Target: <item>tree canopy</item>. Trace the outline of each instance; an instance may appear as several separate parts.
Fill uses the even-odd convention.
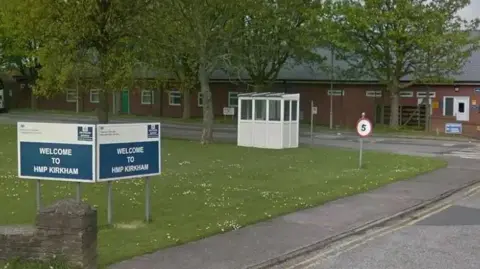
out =
[[[472,51],[478,49],[478,39],[471,37],[471,33],[478,25],[478,21],[467,21],[459,17],[458,12],[470,2],[463,0],[381,0],[367,0],[363,1],[347,0],[342,0],[335,2],[331,15],[332,33],[333,41],[342,59],[348,62],[350,68],[356,75],[378,81],[385,86],[391,97],[392,110],[390,121],[391,127],[398,127],[398,115],[399,91],[412,85],[449,79],[454,74],[459,72],[469,57]]]
[[[277,77],[280,71],[288,61],[294,59],[300,61],[307,57],[312,57],[315,46],[319,43],[317,39],[321,35],[316,35],[322,27],[316,22],[316,18],[324,12],[324,7],[322,1],[288,0],[273,1],[269,0],[249,0],[243,16],[238,16],[235,26],[239,31],[230,49],[232,53],[230,71],[235,79],[235,71],[240,74],[244,69],[251,78],[255,91],[267,90]]]
[[[141,81],[145,87],[151,88],[173,80],[184,94],[184,107],[189,108],[190,93],[199,89],[202,97],[203,125],[202,143],[210,143],[213,139],[213,102],[210,79],[214,71],[227,69],[233,80],[239,79],[238,73],[247,72],[257,90],[266,90],[276,79],[280,71],[291,60],[297,63],[312,60],[322,64],[325,55],[315,55],[316,47],[335,47],[336,56],[349,64],[350,75],[379,81],[390,94],[392,109],[390,123],[393,128],[398,125],[399,90],[419,84],[446,80],[461,70],[472,51],[478,49],[478,39],[471,39],[470,32],[478,26],[478,21],[466,21],[458,16],[458,11],[468,4],[468,0],[251,0],[239,1],[208,0],[78,0],[74,1],[42,0],[0,0],[0,63],[10,63],[29,76],[37,94],[51,95],[63,91],[73,83],[81,82],[100,91],[99,121],[108,122],[108,95]]]
[[[33,4],[43,15],[42,31],[47,35],[40,49],[40,60],[43,64],[39,76],[39,88],[50,92],[56,90],[61,91],[69,83],[73,73],[78,71],[78,67],[80,63],[87,65],[89,70],[87,75],[94,85],[100,92],[100,98],[99,121],[108,123],[108,97],[110,92],[121,89],[131,84],[133,75],[132,66],[136,64],[135,49],[135,42],[138,37],[136,29],[142,26],[142,17],[151,10],[151,4],[153,0],[136,1],[120,0],[89,0],[67,1],[44,0]]]

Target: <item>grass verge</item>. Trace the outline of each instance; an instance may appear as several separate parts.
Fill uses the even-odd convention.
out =
[[[126,180],[113,183],[114,203],[113,207],[115,227],[100,229],[98,245],[100,264],[105,265],[148,252],[198,239],[218,233],[240,228],[246,225],[304,208],[319,205],[331,200],[367,191],[392,182],[405,179],[446,166],[445,161],[437,159],[370,152],[364,152],[365,169],[358,170],[358,152],[328,148],[303,148],[284,150],[274,150],[243,148],[227,144],[218,144],[203,146],[196,142],[177,140],[162,140],[163,175],[152,179],[152,214],[154,221],[148,224],[142,223],[144,208],[144,184],[142,180]],[[21,224],[33,222],[35,211],[35,186],[33,181],[19,180],[16,176],[16,130],[14,126],[4,125],[0,129],[3,144],[0,150],[0,216],[0,224]],[[106,199],[107,189],[105,184],[83,185],[83,200],[98,208],[100,226],[106,224]],[[43,181],[42,186],[43,203],[48,204],[65,197],[75,197],[74,184]]]

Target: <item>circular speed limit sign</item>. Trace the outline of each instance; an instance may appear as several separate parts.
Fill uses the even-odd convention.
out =
[[[372,124],[370,120],[366,118],[361,118],[357,123],[357,127],[356,127],[358,135],[362,137],[365,137],[370,135],[372,131]]]

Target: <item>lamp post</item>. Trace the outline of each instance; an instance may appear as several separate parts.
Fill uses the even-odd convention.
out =
[[[333,44],[331,44],[330,49],[330,54],[331,52],[330,58],[331,56],[330,69],[330,109],[329,128],[332,129],[333,129],[333,82],[334,74],[333,76],[334,70],[333,72],[334,62],[334,57]]]

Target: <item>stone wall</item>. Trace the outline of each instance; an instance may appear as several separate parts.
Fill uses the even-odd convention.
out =
[[[10,226],[0,227],[0,260],[20,259],[25,260],[41,260],[46,261],[54,258],[59,257],[67,261],[73,268],[92,269],[97,269],[97,212],[87,204],[83,203],[79,203],[74,200],[69,199],[59,201],[50,206],[40,210],[37,214],[34,226]]]

